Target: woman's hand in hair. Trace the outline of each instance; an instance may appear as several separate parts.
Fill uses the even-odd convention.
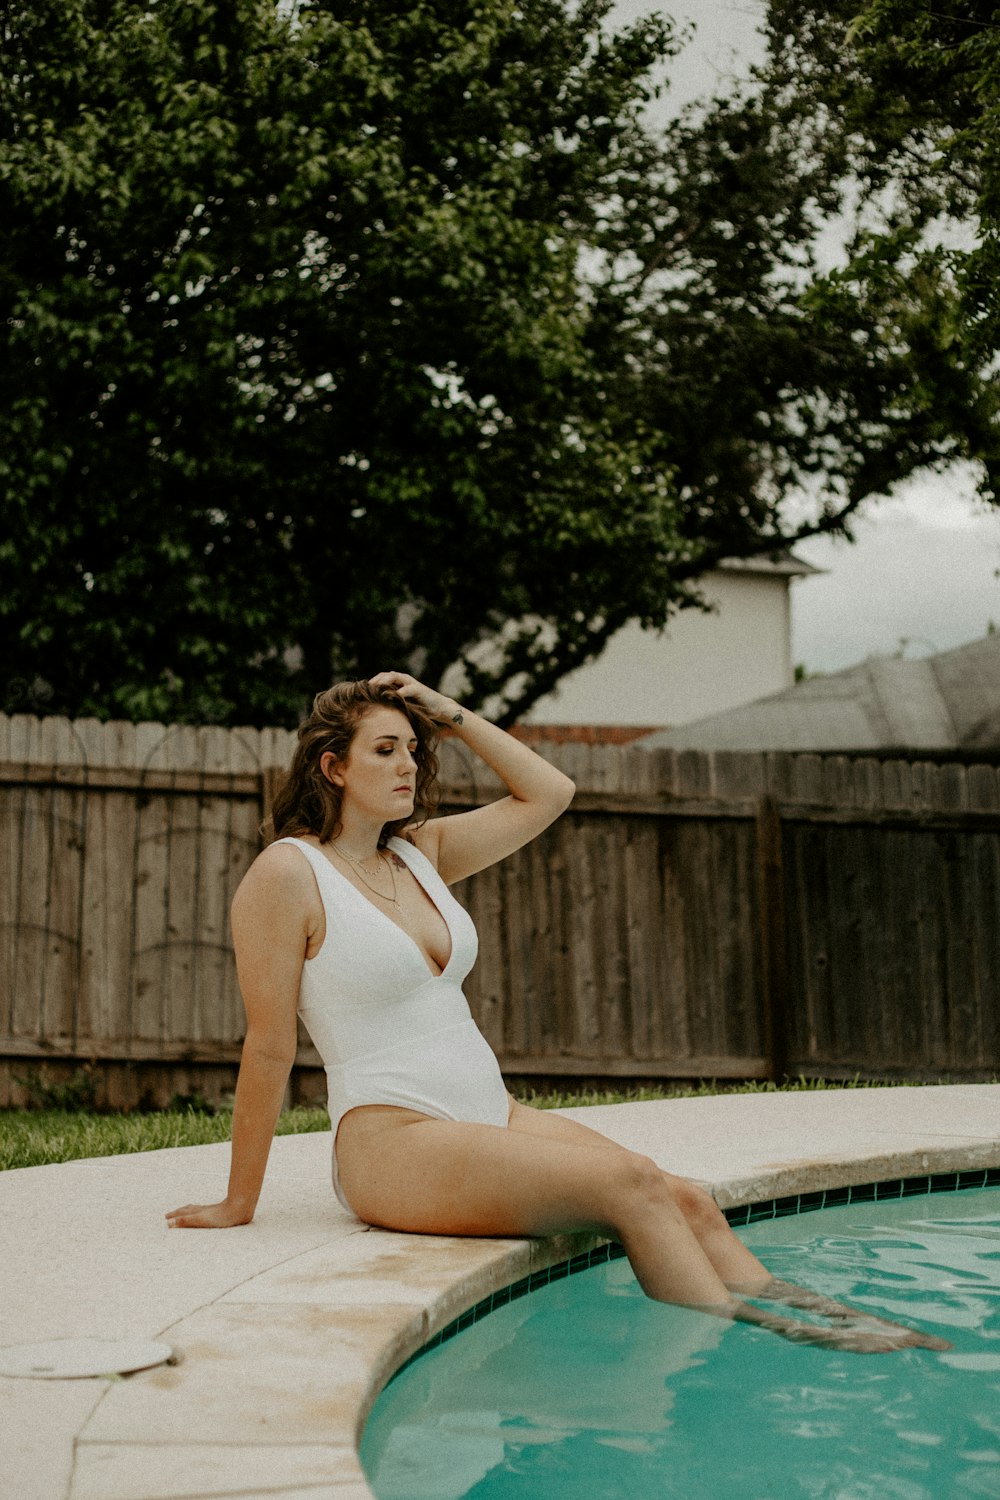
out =
[[[370,685],[377,688],[384,688],[395,692],[402,698],[422,709],[436,724],[446,727],[462,723],[462,710],[454,700],[422,684],[409,674],[400,672],[383,672],[370,679]]]

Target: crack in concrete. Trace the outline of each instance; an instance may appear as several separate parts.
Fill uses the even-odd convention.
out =
[[[326,1236],[306,1248],[277,1260],[228,1286],[222,1291],[191,1308],[179,1318],[159,1330],[153,1337],[163,1338],[189,1318],[214,1305],[233,1291],[247,1285],[258,1277],[302,1257],[331,1242],[332,1236]],[[105,1388],[98,1396],[83,1423],[73,1438],[72,1457],[66,1490],[62,1500],[71,1500],[72,1492],[77,1473],[78,1451],[81,1443],[86,1443],[85,1433],[116,1381],[107,1380]],[[335,1238],[348,1239],[360,1233],[370,1232],[371,1225],[362,1224]],[[121,1378],[128,1379],[145,1372],[137,1371]],[[180,1360],[173,1360],[166,1363],[176,1365]],[[185,1500],[179,1496],[175,1500]]]

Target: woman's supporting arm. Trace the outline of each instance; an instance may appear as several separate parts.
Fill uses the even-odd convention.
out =
[[[268,1041],[249,1032],[244,1041],[233,1111],[231,1163],[226,1202],[240,1216],[238,1222],[248,1222],[253,1216],[261,1190],[271,1144],[294,1059],[267,1051]]]
[[[232,925],[238,975],[248,1020],[234,1102],[230,1176],[225,1200],[211,1205],[187,1205],[166,1214],[169,1227],[194,1228],[229,1227],[251,1221],[256,1207],[287,1080],[295,1057],[297,1037],[297,1001],[303,961],[308,941],[313,877],[301,854],[288,846],[277,846],[261,855],[244,878],[232,903]]]
[[[260,1050],[249,1033],[244,1042],[236,1090],[233,1115],[230,1176],[225,1199],[216,1204],[204,1205],[187,1204],[166,1214],[169,1227],[190,1228],[220,1228],[249,1223],[253,1217],[262,1186],[266,1165],[290,1070],[290,1063]]]
[[[371,680],[376,684],[391,687],[420,706],[471,749],[495,772],[508,788],[508,796],[473,811],[433,820],[415,834],[416,844],[432,859],[446,883],[453,883],[501,859],[527,843],[552,823],[569,805],[576,789],[571,779],[519,741],[491,723],[403,673],[384,673]]]

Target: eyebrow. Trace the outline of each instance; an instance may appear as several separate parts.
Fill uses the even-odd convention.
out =
[[[391,734],[384,734],[376,737],[376,743],[383,740],[387,740],[395,742],[401,738],[400,736]],[[417,743],[417,735],[411,735],[407,737],[407,741]]]

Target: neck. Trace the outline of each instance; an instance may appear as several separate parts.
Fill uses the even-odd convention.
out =
[[[332,840],[355,859],[361,860],[374,858],[378,849],[383,827],[382,823],[377,823],[356,814],[352,816],[342,813],[340,828]]]

